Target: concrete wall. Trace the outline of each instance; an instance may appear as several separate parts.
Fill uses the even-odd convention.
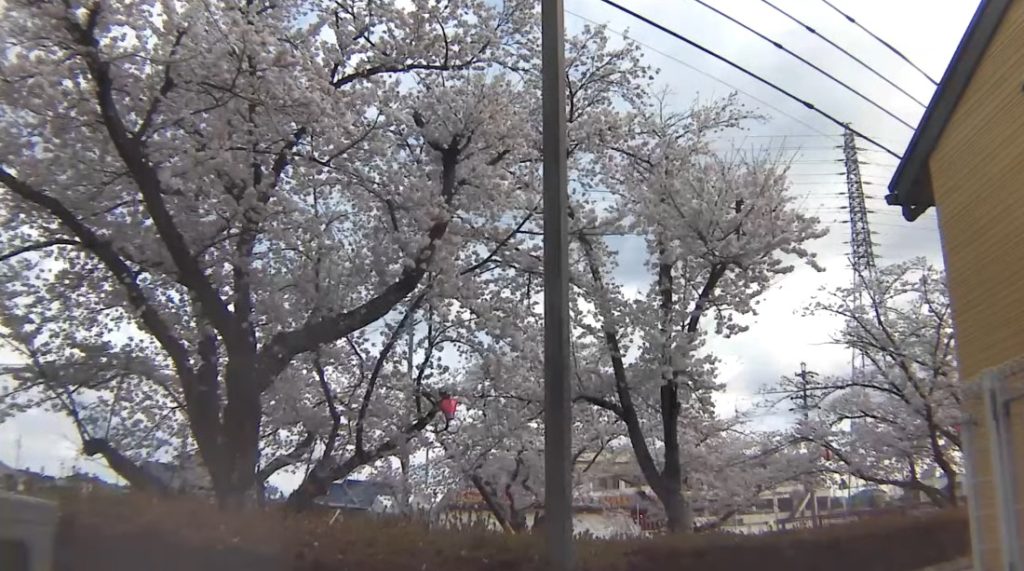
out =
[[[0,568],[4,571],[51,571],[53,566],[54,541],[58,516],[57,506],[53,503],[38,499],[0,492],[0,559]]]

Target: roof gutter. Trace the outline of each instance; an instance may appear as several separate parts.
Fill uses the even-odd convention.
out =
[[[886,197],[887,204],[901,206],[904,219],[913,221],[935,204],[928,164],[929,159],[985,52],[1012,0],[981,0],[977,10],[943,76],[889,185],[889,193]]]

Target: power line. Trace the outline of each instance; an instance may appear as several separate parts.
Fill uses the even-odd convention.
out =
[[[791,161],[792,164],[835,164],[842,161],[835,159],[803,159]]]
[[[786,47],[778,41],[772,39],[734,17],[711,5],[702,0],[694,0],[695,2],[732,22],[777,48],[840,85],[863,100],[913,131],[915,127],[903,119],[839,78]]]
[[[766,4],[810,33],[818,37],[842,53],[868,70],[907,97],[923,107],[927,107],[927,105],[884,75],[862,60],[847,50],[802,21],[776,5],[769,0],[761,0]]]
[[[773,150],[786,151],[802,152],[819,151],[835,151],[840,147],[832,146],[826,147],[774,147]]]
[[[798,97],[790,92],[770,81],[754,73],[696,42],[660,24],[625,7],[612,0],[600,0],[600,1],[657,29],[725,63],[747,75],[763,83],[821,115],[838,126],[845,129],[849,126],[830,114],[816,107],[811,103]],[[851,128],[855,134],[879,148],[884,150],[896,158],[902,160],[902,156],[873,139]]]
[[[785,116],[815,132],[826,137],[832,137],[835,135],[829,135],[816,127],[785,111],[729,83],[682,60],[650,45],[639,41],[631,37],[624,31],[617,30],[567,9],[566,13],[597,26],[601,26],[618,35],[691,70],[723,85]]]
[[[842,176],[846,173],[836,172],[813,173],[805,172],[790,172],[788,176],[822,176],[829,177],[838,176]]]
[[[935,85],[937,86],[939,82],[934,79],[922,69],[915,64],[896,48],[872,32],[849,15],[837,7],[828,0],[822,0],[822,2],[873,38],[891,51],[916,70]]]
[[[907,224],[903,225],[883,222],[871,222],[872,226],[881,226],[887,228],[897,228],[903,230],[933,233],[938,233],[938,228],[931,228],[923,227]],[[845,227],[849,224],[849,220],[834,220],[830,221],[822,221],[826,224],[833,225],[841,225]],[[873,230],[871,234],[879,234],[882,232]]]
[[[835,187],[842,184],[842,180],[834,182],[825,182],[821,183],[815,182],[790,182],[788,186],[795,187],[813,187],[811,188]]]
[[[846,198],[846,192],[836,191],[831,189],[827,189],[820,192],[814,192],[810,194],[823,200],[826,199],[836,198],[837,199],[841,197]],[[884,202],[884,197],[877,197],[865,196],[865,200],[870,200]]]
[[[761,135],[745,135],[741,137],[732,137],[735,138],[811,138],[816,138],[823,137],[840,139],[843,135],[839,134],[826,134],[822,133],[821,135],[796,133],[798,134]]]
[[[924,226],[919,226],[907,224],[897,224],[882,222],[874,222],[873,225],[888,227],[898,228],[906,230],[913,230],[932,233],[938,233],[938,227],[931,228]]]
[[[818,173],[811,173],[794,171],[788,173],[788,176],[813,177],[828,177],[845,176],[845,173],[838,172]],[[885,182],[886,182],[892,177],[881,175],[862,175],[862,177],[868,177]]]

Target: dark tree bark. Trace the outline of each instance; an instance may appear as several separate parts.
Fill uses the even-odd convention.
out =
[[[515,531],[506,511],[498,500],[492,488],[478,474],[474,474],[469,477],[471,482],[480,494],[485,504],[503,531],[510,532]]]
[[[309,453],[316,441],[316,435],[312,432],[307,432],[306,436],[289,452],[278,456],[273,459],[256,473],[257,500],[262,504],[266,499],[266,481],[274,474],[284,468],[295,464],[301,461],[304,456]]]
[[[659,469],[647,443],[632,394],[616,328],[611,323],[610,316],[602,315],[605,344],[611,360],[618,403],[584,395],[580,398],[615,414],[626,426],[629,439],[642,474],[665,509],[669,532],[691,533],[694,529],[692,508],[682,489],[683,469],[679,445],[678,425],[680,420],[679,381],[682,372],[672,369],[668,345],[659,360],[666,372],[659,392],[663,439],[665,451],[663,468]],[[675,325],[676,310],[673,289],[672,264],[664,259],[664,250],[658,269],[658,286],[660,298],[661,330],[668,337]],[[685,324],[685,334],[693,335],[698,331],[699,321],[719,282],[726,275],[726,264],[715,264],[711,269]],[[577,235],[583,249],[585,260],[599,297],[604,296],[606,291],[602,273],[597,261],[593,245],[585,234]],[[605,301],[599,298],[596,305],[601,312]]]
[[[171,265],[165,272],[183,288],[195,306],[197,348],[189,347],[165,318],[139,282],[141,272],[96,229],[47,189],[34,188],[0,166],[0,182],[16,195],[53,216],[67,235],[4,256],[56,245],[79,247],[100,262],[123,290],[142,327],[151,334],[168,357],[181,385],[188,423],[221,505],[234,506],[246,502],[257,483],[263,394],[297,356],[339,340],[383,318],[419,288],[430,267],[438,244],[448,232],[449,218],[442,216],[426,229],[426,244],[414,255],[413,264],[369,299],[333,314],[316,316],[292,330],[280,331],[259,347],[253,317],[254,306],[249,262],[262,230],[257,208],[243,213],[234,248],[237,255],[231,273],[233,291],[225,294],[203,267],[203,249],[189,243],[166,197],[172,195],[160,180],[159,163],[149,155],[147,134],[159,112],[161,102],[174,95],[173,62],[167,64],[137,127],[132,131],[119,104],[120,91],[114,64],[104,58],[100,37],[102,3],[97,2],[80,12],[69,3],[64,24],[91,88],[102,125],[116,158],[123,164]],[[301,125],[280,145],[269,169],[254,161],[252,178],[260,207],[268,205],[297,148],[310,134]],[[470,137],[456,135],[445,141],[426,141],[440,158],[439,194],[446,206],[453,206],[459,185],[457,170]],[[399,66],[367,69],[349,77],[334,79],[338,85],[372,76],[414,70],[417,66]],[[178,31],[166,60],[170,62],[188,30]],[[498,152],[490,164],[501,162],[509,151]],[[427,121],[417,112],[413,119],[421,128]],[[447,62],[437,69],[459,69],[459,65]],[[336,472],[346,461],[327,472]],[[373,455],[360,452],[354,458]]]
[[[161,495],[169,495],[173,493],[168,484],[153,474],[143,469],[112,446],[110,442],[101,438],[94,438],[83,441],[83,453],[89,456],[101,455],[113,471],[128,482],[133,489],[144,492],[155,493]]]
[[[287,505],[290,511],[299,512],[307,510],[313,506],[316,499],[326,494],[331,483],[344,478],[360,467],[372,463],[393,453],[413,436],[427,427],[439,411],[435,404],[421,417],[405,428],[398,437],[389,439],[373,449],[356,452],[340,463],[336,463],[332,457],[323,457],[314,467],[299,486],[288,498]]]

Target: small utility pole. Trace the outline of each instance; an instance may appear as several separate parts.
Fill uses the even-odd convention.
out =
[[[541,0],[542,40],[543,160],[544,279],[545,459],[545,530],[549,568],[553,571],[569,571],[573,565],[572,541],[571,468],[571,391],[570,330],[568,292],[568,228],[566,94],[564,48],[564,0]]]
[[[818,375],[815,371],[808,371],[806,363],[801,362],[800,367],[800,371],[794,374],[801,381],[797,392],[796,399],[798,400],[797,407],[802,412],[803,420],[808,422],[810,407],[810,382]]]
[[[817,376],[816,372],[808,370],[805,362],[800,362],[800,371],[794,374],[800,381],[798,392],[795,398],[797,399],[797,408],[801,411],[804,422],[809,420],[811,404],[810,401],[810,384],[813,378]],[[820,523],[820,516],[817,502],[816,489],[816,483],[805,484],[810,495],[809,500],[811,504],[812,520],[813,527],[819,527]]]

